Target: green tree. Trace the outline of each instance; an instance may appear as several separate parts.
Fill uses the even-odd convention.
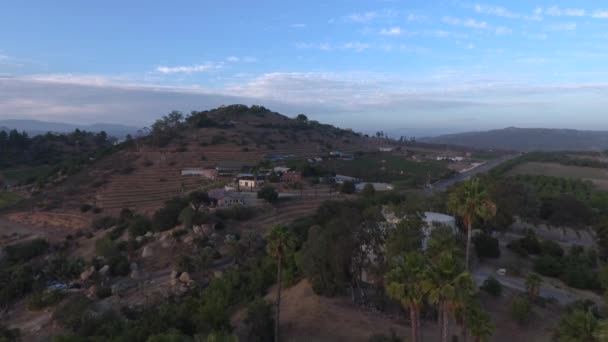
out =
[[[578,309],[567,313],[561,318],[554,336],[555,340],[559,342],[587,342],[606,341],[604,340],[597,340],[597,336],[599,325],[598,321],[591,312]]]
[[[525,283],[528,294],[531,300],[533,300],[537,298],[540,292],[540,288],[542,284],[542,278],[538,275],[534,273],[529,273],[526,279]]]
[[[352,194],[356,191],[356,187],[354,183],[349,181],[344,181],[340,187],[340,192],[346,194]]]
[[[489,341],[494,331],[494,326],[491,322],[490,316],[481,308],[479,304],[475,303],[470,305],[468,305],[465,310],[465,323],[470,334],[473,338],[475,342],[485,342]]]
[[[269,185],[267,185],[260,189],[257,193],[257,198],[262,199],[263,199],[269,203],[275,203],[278,201],[279,197],[278,193],[275,188]]]
[[[376,191],[373,185],[369,183],[366,183],[361,193],[363,195],[361,196],[368,197],[366,198],[372,197],[375,195]]]
[[[296,241],[292,232],[285,226],[278,225],[273,227],[268,237],[267,253],[277,259],[277,288],[276,299],[275,322],[275,331],[274,333],[275,341],[279,341],[280,311],[280,305],[282,281],[282,262],[286,255],[295,249]]]
[[[274,331],[273,329],[274,323],[272,306],[262,298],[258,297],[248,305],[247,312],[247,316],[245,322],[247,323],[249,330],[248,337],[248,341],[263,342],[274,341]]]
[[[448,202],[448,207],[451,212],[462,218],[467,230],[467,237],[465,255],[465,265],[468,270],[470,261],[470,249],[473,225],[474,221],[478,219],[486,220],[496,215],[496,206],[480,183],[479,178],[474,178],[465,182],[459,186],[449,195]]]
[[[421,342],[421,333],[420,314],[426,295],[426,291],[424,286],[425,280],[425,275],[427,272],[427,265],[423,254],[414,252],[408,254],[396,261],[395,265],[386,276],[385,283],[387,294],[392,298],[398,301],[405,310],[409,310],[411,330],[411,342]]]
[[[527,298],[523,297],[516,297],[511,303],[511,316],[517,323],[521,325],[525,325],[529,319],[532,313],[532,308],[530,302]]]

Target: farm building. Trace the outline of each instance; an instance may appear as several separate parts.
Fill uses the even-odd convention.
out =
[[[198,176],[209,179],[214,180],[217,178],[218,172],[216,169],[210,168],[185,168],[181,170],[181,176]]]
[[[338,184],[342,184],[345,182],[349,182],[358,183],[360,180],[354,177],[347,176],[343,175],[336,175],[334,178],[334,182]]]
[[[358,191],[362,191],[367,184],[371,184],[377,192],[378,191],[387,191],[394,190],[394,188],[391,184],[385,183],[378,183],[374,182],[366,183],[363,182],[361,183],[356,184],[356,190]]]
[[[281,181],[286,182],[300,182],[302,179],[302,173],[297,171],[286,171],[288,172],[284,172],[281,177]]]
[[[380,147],[378,150],[381,152],[390,152],[394,150],[394,148],[392,147]]]
[[[237,177],[239,187],[244,188],[255,188],[260,186],[265,182],[265,178],[262,176],[250,174],[239,174]]]
[[[229,177],[234,176],[238,174],[244,170],[252,167],[253,166],[243,162],[237,161],[222,161],[224,162],[219,162],[216,166],[217,175],[221,177]]]
[[[255,204],[256,199],[248,194],[238,192],[228,191],[221,189],[217,189],[209,191],[209,197],[214,200],[217,208],[222,208],[240,205],[242,206],[246,206]]]

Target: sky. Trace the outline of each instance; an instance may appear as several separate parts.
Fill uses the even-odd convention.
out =
[[[482,2],[454,1],[344,0],[330,1],[250,0],[162,1],[22,1],[0,2],[0,119],[33,119],[83,124],[103,122],[145,126],[174,109],[187,113],[233,103],[258,104],[290,116],[303,113],[316,120],[366,132],[383,130],[391,134],[419,136],[514,126],[608,130],[608,4],[604,1],[546,1],[522,0]]]

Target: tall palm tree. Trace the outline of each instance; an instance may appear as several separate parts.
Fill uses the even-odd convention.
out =
[[[444,342],[448,341],[449,324],[450,314],[455,312],[458,308],[463,308],[470,300],[475,288],[474,282],[471,276],[468,272],[462,270],[462,264],[452,252],[446,251],[431,259],[430,267],[428,268],[423,287],[428,293],[428,298],[430,303],[438,306],[441,335],[441,340]]]
[[[421,342],[420,313],[425,297],[425,291],[423,285],[427,266],[424,257],[421,253],[410,253],[396,261],[396,263],[392,269],[387,275],[384,283],[389,297],[399,301],[404,309],[409,310],[411,331],[411,342]]]
[[[469,270],[471,237],[472,233],[472,226],[476,218],[487,220],[496,215],[496,206],[486,191],[480,183],[479,178],[474,178],[464,182],[453,192],[449,196],[447,205],[450,211],[462,218],[467,230],[467,236],[465,258],[466,269]]]
[[[529,273],[527,277],[526,278],[525,283],[528,294],[531,300],[533,300],[537,298],[539,294],[540,290],[540,286],[542,285],[542,278],[538,275],[534,273]]]
[[[598,320],[591,312],[578,309],[565,314],[560,320],[558,327],[554,335],[554,340],[561,342],[581,341],[590,342],[600,342],[606,340],[598,339],[597,338],[598,331],[600,327]]]
[[[295,248],[295,238],[293,234],[286,226],[276,225],[272,229],[267,239],[268,240],[267,249],[268,254],[276,258],[277,260],[277,289],[276,298],[275,321],[275,342],[279,341],[280,311],[281,290],[282,284],[282,262],[284,257]]]

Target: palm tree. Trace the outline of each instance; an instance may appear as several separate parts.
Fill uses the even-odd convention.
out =
[[[565,314],[561,319],[555,332],[554,339],[559,342],[581,341],[592,342],[606,341],[601,339],[596,339],[600,326],[598,321],[591,312],[578,309]]]
[[[423,287],[424,279],[427,267],[424,256],[420,253],[410,253],[396,261],[395,265],[390,272],[386,275],[385,284],[388,296],[399,301],[404,309],[409,310],[411,331],[411,342],[421,342],[420,317],[420,311],[425,298],[425,291]]]
[[[449,323],[450,313],[455,313],[456,310],[464,308],[470,300],[475,288],[474,282],[471,276],[468,272],[462,270],[462,263],[454,255],[451,251],[446,251],[431,259],[431,263],[424,281],[424,288],[428,293],[428,298],[430,303],[438,306],[441,335],[441,341],[448,342]]]
[[[479,178],[473,178],[465,182],[449,195],[448,202],[448,207],[450,211],[462,218],[467,230],[467,237],[465,257],[465,264],[468,271],[469,268],[471,239],[473,222],[477,218],[486,220],[496,215],[496,206],[480,183]]]
[[[272,229],[268,237],[267,251],[269,255],[274,256],[277,260],[277,288],[275,318],[275,342],[279,341],[280,310],[281,289],[282,283],[282,260],[287,254],[295,248],[295,238],[292,232],[287,227],[280,225],[276,225]]]
[[[540,291],[540,287],[542,283],[542,278],[538,275],[534,273],[529,273],[526,279],[525,283],[528,294],[530,299],[533,300],[537,297],[538,297]]]
[[[608,341],[608,320],[603,320],[599,322],[598,327],[596,333],[596,337],[598,341]]]
[[[475,342],[485,342],[489,341],[492,335],[494,330],[494,326],[491,322],[489,315],[476,303],[469,303],[464,313],[464,317],[465,323],[470,333],[473,337]]]

